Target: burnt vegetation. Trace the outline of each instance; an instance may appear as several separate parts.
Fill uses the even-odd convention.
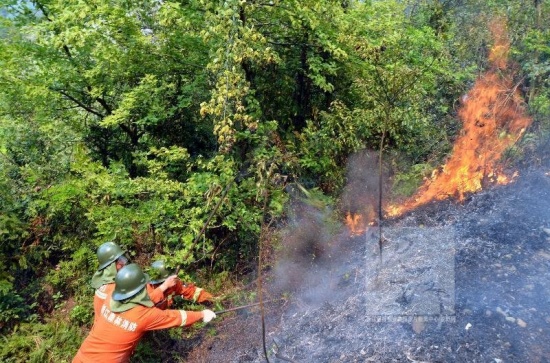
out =
[[[428,317],[423,321],[415,321],[413,316],[400,316],[403,321],[373,321],[382,316],[390,320],[392,316],[369,311],[369,301],[378,289],[384,290],[384,284],[399,283],[404,281],[384,281],[382,269],[400,266],[377,266],[377,258],[372,259],[372,239],[367,235],[340,240],[336,249],[338,255],[315,266],[308,258],[289,264],[282,260],[278,262],[286,276],[301,276],[285,287],[292,297],[283,303],[269,304],[266,313],[268,324],[267,336],[272,348],[271,362],[289,361],[275,357],[275,352],[296,362],[463,362],[510,361],[545,362],[550,359],[550,350],[544,342],[550,337],[550,321],[548,269],[550,265],[550,176],[547,169],[524,170],[514,184],[492,188],[468,197],[465,203],[435,202],[417,209],[399,218],[385,222],[391,239],[385,244],[384,259],[391,262],[397,244],[408,245],[402,250],[418,248],[418,240],[394,231],[417,230],[412,237],[432,236],[437,241],[452,240],[454,251],[453,262],[454,287],[450,292],[454,301],[450,315]],[[222,324],[220,337],[208,339],[208,351],[201,348],[191,361],[263,362],[258,334],[259,310],[252,314],[235,316]],[[421,289],[413,282],[430,269],[412,265],[407,267],[407,284],[394,303],[404,306],[414,304],[422,293],[448,294],[432,284],[424,284]],[[276,291],[280,281],[275,274],[266,292]],[[240,331],[238,337],[232,336],[243,325],[251,331]],[[298,229],[308,231],[303,220]],[[434,254],[430,258],[436,261],[439,257]],[[307,277],[312,274],[318,278],[313,280]]]

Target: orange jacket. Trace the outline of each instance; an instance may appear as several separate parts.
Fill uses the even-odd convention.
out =
[[[212,299],[212,295],[201,288],[197,287],[193,284],[183,284],[179,279],[174,287],[172,287],[163,292],[159,288],[155,288],[152,284],[147,284],[147,290],[150,298],[155,304],[155,306],[163,310],[169,308],[173,303],[174,296],[181,296],[185,299],[200,303],[211,300]]]
[[[101,307],[94,326],[73,359],[71,363],[124,363],[128,362],[141,337],[149,330],[158,330],[181,326],[188,326],[200,320],[203,316],[202,312],[198,312],[179,310],[161,310],[154,307],[150,308],[140,305],[120,313],[110,311],[109,304],[112,297],[108,294]]]
[[[104,304],[106,297],[111,295],[114,290],[115,285],[113,281],[113,283],[103,285],[95,290],[93,306],[94,308],[94,326],[100,314],[102,305]]]

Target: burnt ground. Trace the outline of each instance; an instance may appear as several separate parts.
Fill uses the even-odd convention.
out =
[[[293,230],[285,238],[287,244],[305,240],[306,245],[286,246],[288,252],[267,275],[266,299],[285,295],[288,299],[265,305],[266,349],[272,362],[550,362],[550,172],[533,171],[523,175],[513,184],[495,187],[471,196],[462,204],[446,201],[424,206],[396,220],[386,221],[382,229],[382,258],[379,253],[379,230],[371,230],[368,234],[349,238],[343,233],[329,239],[322,237],[327,226],[320,214],[299,218]],[[182,342],[179,351],[187,349],[184,359],[188,362],[263,362],[261,316],[258,310],[251,309],[221,316],[209,331],[193,341]]]

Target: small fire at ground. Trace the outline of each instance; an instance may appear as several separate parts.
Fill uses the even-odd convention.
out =
[[[346,216],[345,223],[348,227],[350,231],[350,236],[356,236],[364,234],[368,230],[367,221],[361,214],[348,213]]]

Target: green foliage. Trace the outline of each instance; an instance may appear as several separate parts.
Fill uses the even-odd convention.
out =
[[[71,322],[80,326],[86,325],[90,323],[93,318],[93,307],[91,306],[79,305],[75,305],[70,312],[70,316]]]
[[[0,332],[6,332],[12,329],[16,325],[23,321],[33,320],[36,317],[31,313],[33,306],[28,306],[23,298],[14,291],[9,290],[0,292]]]
[[[159,353],[158,348],[156,342],[152,339],[143,339],[136,348],[136,351],[132,358],[129,362],[136,363],[143,363],[152,362],[159,359]],[[157,333],[154,332],[149,334],[151,335]]]
[[[302,135],[299,159],[302,167],[311,172],[313,179],[320,179],[325,191],[333,192],[342,189],[344,180],[342,167],[350,154],[364,148],[377,150],[388,147],[399,150],[412,158],[421,159],[427,157],[432,150],[431,146],[446,137],[443,114],[447,113],[456,94],[442,93],[437,84],[455,85],[467,75],[455,71],[457,66],[445,47],[445,39],[434,32],[433,28],[414,22],[406,16],[405,2],[377,2],[373,4],[356,5],[349,13],[349,20],[342,24],[340,41],[345,42],[350,60],[346,65],[354,78],[350,80],[350,99],[332,102],[331,109],[320,113],[320,118],[309,122]]]
[[[7,293],[13,286],[13,271],[16,266],[17,258],[18,244],[17,242],[24,233],[24,226],[16,217],[16,215],[3,212],[0,216],[0,237],[3,241],[0,247],[0,293],[3,294]]]
[[[30,323],[21,324],[15,333],[5,337],[2,345],[0,348],[0,361],[8,363],[14,363],[33,362],[37,363],[48,362],[67,362],[71,361],[79,346],[82,338],[78,327],[64,322],[56,321],[52,321],[47,323]]]
[[[550,31],[547,25],[550,20],[550,6],[548,2],[540,1],[528,6],[512,2],[510,6],[509,17],[511,24],[513,42],[511,52],[513,59],[521,66],[522,78],[520,84],[525,95],[528,110],[534,119],[532,133],[527,133],[522,141],[522,149],[512,148],[505,155],[508,160],[524,159],[526,163],[531,164],[545,158],[548,148],[548,138],[550,133]],[[542,158],[537,156],[534,151],[543,154]]]
[[[529,92],[528,94],[531,98],[528,106],[535,116],[543,120],[549,118],[550,114],[550,79],[550,46],[548,45],[550,40],[550,31],[547,29],[532,29],[525,35],[524,40],[519,49],[515,51],[515,55],[522,60],[523,70],[528,78],[527,83],[529,86]]]
[[[309,122],[302,135],[303,142],[301,151],[300,164],[304,169],[308,170],[321,179],[321,185],[328,184],[325,189],[329,191],[333,191],[343,187],[345,181],[344,176],[346,170],[340,167],[345,164],[347,156],[356,151],[366,147],[368,140],[372,140],[366,120],[361,119],[360,115],[348,109],[344,104],[335,102],[330,112],[322,113],[318,123]]]
[[[90,294],[91,288],[86,281],[83,285],[82,280],[83,276],[86,276],[87,272],[95,270],[97,266],[97,258],[95,254],[95,250],[90,249],[90,246],[83,244],[77,250],[72,253],[71,258],[60,261],[56,266],[56,268],[49,271],[45,278],[45,282],[49,284],[55,289],[67,294],[78,293],[76,294]],[[73,244],[77,244],[77,240],[67,244]]]
[[[432,165],[425,163],[423,164],[416,164],[411,167],[407,172],[403,172],[398,174],[393,178],[394,185],[392,189],[397,196],[409,197],[414,193],[423,182],[425,178],[429,177],[434,168]]]

